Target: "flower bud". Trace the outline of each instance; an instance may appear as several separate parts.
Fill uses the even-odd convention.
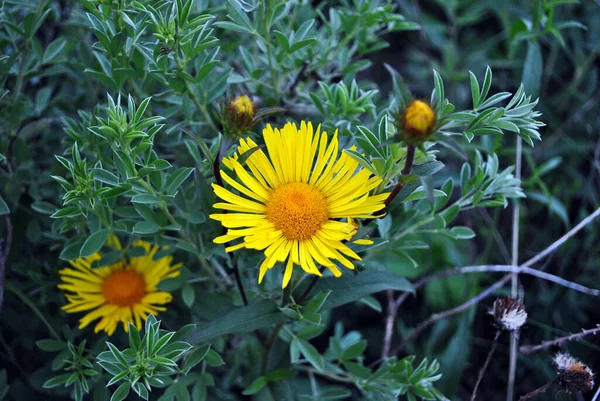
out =
[[[222,113],[222,123],[225,128],[225,132],[234,136],[237,136],[242,134],[250,128],[255,122],[254,118],[256,114],[256,107],[250,98],[245,95],[240,95],[228,103],[225,107]]]
[[[519,299],[510,297],[502,297],[496,299],[493,305],[493,308],[491,312],[494,317],[495,323],[499,329],[511,332],[517,331],[526,323],[527,315],[524,305]]]
[[[422,142],[432,134],[435,128],[436,122],[436,114],[429,104],[423,101],[417,100],[413,100],[402,113],[399,123],[399,128],[403,134],[404,138],[407,142],[414,143]]]
[[[583,392],[592,390],[594,387],[594,375],[591,369],[586,365],[574,358],[569,353],[557,353],[553,360],[553,364],[559,377],[557,383],[563,389],[568,392]]]

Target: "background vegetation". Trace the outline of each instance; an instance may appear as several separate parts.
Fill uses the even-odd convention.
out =
[[[435,321],[417,336],[411,331],[432,315],[463,304],[503,276],[497,273],[463,274],[432,281],[407,297],[397,311],[393,301],[422,277],[456,267],[474,265],[516,265],[530,259],[599,208],[600,161],[598,67],[600,47],[600,5],[594,1],[545,0],[527,1],[460,0],[418,1],[349,0],[335,1],[159,1],[145,0],[3,1],[0,9],[0,267],[5,275],[0,323],[0,399],[118,399],[145,396],[149,386],[151,399],[287,400],[396,399],[468,399],[495,332],[487,313],[495,297],[491,295],[461,313]],[[398,141],[391,117],[400,107],[408,89],[418,98],[432,101],[444,126],[417,156],[415,171],[387,217],[370,226],[377,246],[364,252],[357,277],[348,272],[334,284],[281,312],[273,302],[281,300],[280,277],[273,273],[260,288],[255,282],[260,255],[245,251],[239,261],[249,297],[254,300],[251,312],[227,316],[239,324],[234,333],[218,331],[219,318],[243,306],[224,248],[211,242],[222,228],[207,218],[214,200],[209,183],[214,181],[212,165],[222,143],[221,106],[240,93],[250,94],[259,107],[283,107],[287,112],[266,115],[251,131],[260,134],[263,124],[309,119],[330,131],[339,128],[343,147],[356,143],[367,159],[392,159],[399,164],[378,167],[392,187],[404,162],[404,145]],[[177,260],[186,263],[181,278],[163,284],[175,296],[166,313],[149,320],[139,338],[118,332],[106,346],[107,336],[76,329],[78,316],[63,313],[64,295],[56,288],[59,268],[80,255],[86,239],[105,228],[111,228],[130,244],[135,237],[170,246]],[[597,326],[597,298],[535,277],[520,275],[517,288],[530,316],[518,342],[528,345]],[[598,288],[599,224],[592,223],[534,267],[587,287]],[[554,377],[550,361],[557,346],[518,357],[515,394],[525,394]],[[509,336],[503,337],[479,392],[480,399],[505,400],[509,369]],[[472,125],[482,108],[479,89],[489,88],[488,98],[502,92],[516,93],[523,82],[525,112],[517,115],[493,116]],[[582,341],[559,344],[593,368],[599,366],[594,336]],[[391,348],[409,339],[397,356],[406,359],[373,366],[381,356],[390,309],[397,313],[391,323]],[[267,338],[283,317],[290,320],[272,348],[267,371],[261,370]],[[135,380],[140,363],[157,364],[166,370],[140,376],[161,379],[144,387]],[[151,184],[145,188],[129,181],[129,173],[146,169]],[[111,135],[107,115],[127,133],[136,132],[129,138]],[[177,332],[166,351],[154,347],[167,332]],[[589,399],[592,395],[547,394],[545,399]],[[135,100],[139,121],[115,118],[120,112],[133,113]],[[513,222],[514,202],[506,199],[522,195],[518,220]],[[520,158],[521,188],[509,169]],[[137,156],[118,157],[126,141]],[[376,277],[374,288],[357,281],[361,277]],[[485,173],[485,179],[467,179],[465,162],[474,176]],[[546,123],[537,141],[535,119]],[[97,362],[115,363],[120,369],[103,369]],[[510,282],[493,295],[511,294]],[[157,351],[138,358],[144,345]],[[512,240],[515,225],[520,229],[516,247]],[[446,97],[456,108],[453,115],[445,106]],[[342,303],[339,293],[356,294]]]

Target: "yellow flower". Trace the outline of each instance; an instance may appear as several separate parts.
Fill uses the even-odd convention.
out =
[[[163,306],[172,300],[171,294],[157,289],[157,285],[164,279],[179,277],[181,263],[172,265],[172,256],[166,256],[154,261],[154,256],[160,248],[143,241],[136,241],[133,246],[143,247],[147,251],[144,256],[123,260],[111,265],[92,269],[92,263],[101,259],[101,254],[97,253],[85,258],[81,258],[71,262],[72,268],[65,268],[59,271],[61,282],[57,288],[64,290],[68,303],[62,309],[69,313],[89,311],[80,321],[79,329],[84,328],[97,319],[102,319],[96,324],[94,332],[105,330],[110,336],[114,333],[119,323],[122,323],[124,330],[128,332],[128,322],[133,323],[139,330],[149,314],[155,315],[167,309]],[[116,237],[111,237],[110,242],[117,249],[121,248]]]
[[[418,141],[423,140],[431,134],[435,126],[436,121],[436,117],[435,113],[428,103],[418,100],[411,102],[404,112],[402,120],[403,120],[403,128],[405,135],[408,139],[413,141],[417,140]]]
[[[320,132],[320,125],[314,133],[312,124],[302,122],[299,130],[294,123],[288,123],[280,130],[268,126],[262,131],[269,157],[261,150],[255,150],[247,159],[244,166],[237,161],[238,155],[223,160],[223,164],[235,173],[241,183],[230,177],[225,171],[221,172],[223,178],[238,194],[213,183],[215,194],[224,201],[213,205],[218,209],[224,209],[235,213],[213,214],[209,218],[220,221],[228,230],[226,234],[215,239],[214,243],[230,243],[241,238],[243,242],[226,247],[227,252],[246,248],[264,251],[265,258],[260,267],[258,283],[262,281],[266,271],[279,262],[287,261],[282,286],[286,287],[290,281],[294,265],[299,265],[306,273],[320,275],[317,263],[327,267],[338,278],[341,274],[333,260],[350,269],[355,268],[349,259],[361,260],[344,242],[352,239],[357,230],[350,218],[373,218],[373,213],[382,210],[388,194],[372,195],[368,193],[379,185],[382,179],[359,167],[359,163],[344,152],[339,155],[337,133],[330,140],[326,132]],[[241,139],[237,150],[240,155],[257,146],[251,139]]]

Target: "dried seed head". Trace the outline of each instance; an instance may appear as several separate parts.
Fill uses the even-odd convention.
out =
[[[418,100],[414,100],[405,109],[402,115],[401,127],[406,140],[412,142],[422,142],[433,132],[436,122],[436,114],[429,104],[423,101]]]
[[[496,299],[493,305],[492,313],[495,319],[495,323],[500,329],[512,332],[519,330],[525,323],[527,318],[527,314],[524,305],[519,299],[510,297],[502,297]]]
[[[567,353],[557,353],[552,361],[559,377],[557,383],[563,389],[568,392],[583,392],[592,390],[594,387],[594,374],[590,368]]]

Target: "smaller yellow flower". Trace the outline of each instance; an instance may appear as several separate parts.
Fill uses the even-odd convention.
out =
[[[103,257],[98,253],[70,262],[72,267],[59,270],[61,282],[57,287],[64,291],[69,303],[61,308],[68,313],[89,312],[80,319],[79,329],[84,328],[94,321],[100,319],[93,330],[97,333],[103,329],[109,336],[114,333],[119,323],[122,323],[124,330],[128,332],[128,323],[133,323],[139,330],[149,314],[155,315],[167,309],[163,305],[171,302],[172,296],[169,292],[157,290],[157,285],[166,278],[175,278],[179,276],[182,263],[172,264],[172,256],[166,256],[154,261],[154,257],[160,248],[142,240],[134,242],[134,246],[146,248],[145,256],[124,259],[114,264],[98,268],[92,268],[92,263]],[[117,238],[113,235],[109,240],[109,244],[116,249],[122,249]]]
[[[406,139],[412,142],[418,141],[419,142],[427,138],[434,130],[436,122],[436,116],[434,111],[428,103],[418,100],[413,100],[405,110],[402,116],[402,126]]]

